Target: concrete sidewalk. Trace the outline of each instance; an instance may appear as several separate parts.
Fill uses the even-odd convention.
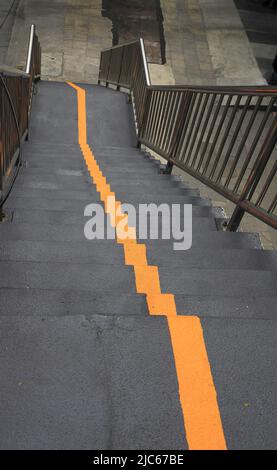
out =
[[[15,0],[13,3],[13,0],[1,0],[0,9],[0,64],[6,62],[6,56],[8,49],[10,41],[12,30],[14,23],[17,7],[20,0]]]
[[[166,65],[151,64],[150,68],[153,84],[239,85],[265,84],[258,67],[238,13],[232,0],[161,0],[161,6],[164,18],[164,30],[166,45]],[[50,0],[46,2],[34,2],[30,0],[20,0],[8,54],[8,62],[12,65],[20,65],[25,59],[30,23],[37,24],[43,51],[42,64],[42,71],[44,78],[54,80],[68,80],[91,83],[96,83],[98,75],[100,53],[103,48],[110,47],[112,43],[112,21],[102,16],[102,1],[92,0],[89,5],[86,0],[66,0],[61,3],[57,0]]]

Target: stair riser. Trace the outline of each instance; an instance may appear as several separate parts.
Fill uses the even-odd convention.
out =
[[[0,278],[0,288],[19,288],[54,289],[61,290],[65,289],[81,291],[112,292],[123,292],[127,294],[136,294],[134,279],[134,275],[131,267],[122,267],[114,266],[112,271],[110,266],[94,265],[92,266],[83,264],[63,263],[43,263],[21,262],[0,262],[0,271],[5,272],[5,276]]]
[[[174,270],[162,267],[160,270],[161,287],[163,292],[170,292],[177,294],[198,295],[199,297],[207,295],[218,296],[239,296],[250,297],[254,295],[271,296],[276,292],[277,274],[272,272],[264,271],[228,270],[222,270],[188,269],[187,271],[183,268],[174,268]]]
[[[19,211],[11,209],[14,223],[27,223],[32,225],[35,224],[50,224],[65,226],[63,230],[71,230],[73,225],[78,225],[79,230],[83,234],[85,225],[89,218],[84,217],[83,210],[78,212],[72,212],[68,209],[67,211],[58,210],[54,211],[47,210],[31,210],[29,211],[24,209]],[[192,223],[193,232],[210,231],[216,231],[216,226],[214,220],[208,217],[194,217]],[[161,233],[162,227],[161,221],[159,224],[159,233]],[[104,227],[107,226],[107,219],[105,219]]]
[[[14,197],[8,201],[5,207],[15,209],[38,210],[70,211],[80,211],[83,213],[86,206],[93,203],[100,203],[100,195],[96,192],[95,195],[91,194],[89,198],[85,201],[61,199],[33,198],[24,197],[22,198],[18,198]],[[166,202],[166,197],[157,195],[155,199],[146,201],[145,199],[141,198],[139,203],[131,198],[125,198],[123,194],[119,193],[116,195],[118,200],[121,200],[122,204],[131,204],[138,213],[141,205],[147,205],[152,204],[158,206],[165,204],[169,205],[170,210],[170,204],[185,205],[192,205],[196,208],[207,207],[209,215],[210,206],[197,198],[176,196],[169,201]],[[182,207],[181,208],[181,214],[183,214]],[[197,209],[195,213],[197,214]]]
[[[71,224],[65,228],[62,224],[44,224],[40,221],[38,213],[37,219],[37,223],[30,224],[26,221],[28,212],[24,211],[21,224],[19,221],[20,217],[15,213],[13,223],[8,222],[0,225],[0,242],[15,240],[29,240],[38,241],[42,240],[56,242],[69,242],[73,241],[85,243],[85,246],[93,244],[99,246],[100,250],[103,245],[112,244],[114,247],[114,241],[88,241],[84,239],[83,228],[83,223],[78,220],[75,224],[70,217]],[[205,232],[201,230],[198,231],[194,230],[193,235],[193,247],[206,248],[240,249],[245,250],[251,249],[260,251],[257,240],[248,234],[244,233],[237,233],[237,234],[214,231]],[[156,249],[160,251],[167,250],[172,250],[172,241],[150,241],[145,242],[150,248],[154,245]]]
[[[223,297],[209,295],[201,297],[197,295],[193,296],[176,295],[175,298],[178,315],[195,315],[203,319],[211,317],[227,321],[230,319],[244,320],[242,319],[271,319],[276,320],[276,312],[275,314],[277,298],[273,292],[271,296],[238,296],[234,297],[222,296]]]
[[[113,295],[101,294],[97,291],[93,292],[82,291],[82,292],[67,290],[66,291],[33,289],[5,289],[0,289],[1,304],[0,302],[0,316],[9,314],[10,317],[16,315],[47,317],[86,315],[88,317],[94,315],[104,315],[131,316],[136,315],[149,317],[145,296],[136,294],[129,295],[118,293]],[[129,308],[131,303],[132,309]]]

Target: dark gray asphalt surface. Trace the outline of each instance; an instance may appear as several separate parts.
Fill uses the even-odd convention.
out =
[[[41,83],[34,101],[30,141],[24,145],[24,165],[6,207],[8,221],[0,226],[0,422],[0,449],[186,449],[187,445],[178,393],[177,379],[166,317],[149,317],[145,296],[136,294],[133,268],[124,266],[123,249],[112,241],[86,241],[83,233],[85,220],[83,214],[85,204],[100,201],[87,173],[77,141],[77,104],[75,91],[65,84]],[[131,109],[124,94],[92,86],[85,86],[87,92],[88,138],[100,166],[118,197],[137,206],[143,202],[193,202],[193,248],[187,252],[173,252],[172,240],[146,240],[149,264],[159,265],[162,290],[176,295],[178,315],[197,315],[201,317],[209,356],[214,377],[228,447],[232,449],[267,449],[276,447],[277,437],[276,402],[276,254],[260,250],[253,235],[217,232],[211,203],[200,198],[197,190],[181,183],[176,177],[159,175],[159,165],[136,149]]]

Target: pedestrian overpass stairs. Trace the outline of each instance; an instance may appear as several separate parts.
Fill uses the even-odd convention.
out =
[[[250,234],[218,231],[216,221],[217,213],[209,201],[201,198],[197,189],[189,187],[176,176],[162,174],[162,164],[137,148],[132,113],[125,94],[97,86],[40,82],[33,104],[29,141],[23,145],[23,166],[5,207],[6,221],[0,225],[0,315],[1,355],[0,448],[5,449],[242,449],[272,449],[276,447],[277,427],[273,411],[276,407],[276,253],[262,250],[256,237]],[[193,214],[192,249],[184,251],[173,251],[173,240],[137,240],[124,243],[120,240],[87,240],[84,235],[84,208],[89,204],[98,203],[105,207],[106,183],[120,203],[130,203],[137,207],[142,203],[192,204]],[[81,107],[85,96],[86,110]]]

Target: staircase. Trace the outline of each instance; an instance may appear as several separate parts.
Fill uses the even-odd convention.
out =
[[[260,249],[257,237],[247,234],[217,231],[217,213],[209,201],[201,198],[197,190],[186,185],[177,176],[161,174],[162,165],[149,155],[137,149],[132,111],[125,94],[97,86],[85,85],[87,113],[87,141],[103,174],[119,200],[137,206],[141,203],[193,204],[193,247],[187,251],[173,251],[173,240],[137,240],[146,246],[148,265],[158,267],[162,294],[174,295],[178,317],[176,327],[185,334],[177,346],[172,317],[166,316],[161,304],[155,314],[149,315],[149,299],[137,289],[136,267],[127,262],[125,245],[113,240],[87,240],[84,236],[84,207],[92,203],[101,203],[101,198],[88,171],[78,141],[78,111],[76,91],[69,84],[41,82],[33,104],[29,141],[23,145],[23,165],[12,192],[5,205],[6,221],[0,225],[0,307],[1,393],[0,410],[1,428],[0,449],[143,449],[154,450],[217,447],[214,440],[201,445],[201,435],[209,424],[209,403],[205,389],[187,399],[191,408],[200,409],[205,415],[192,432],[194,416],[182,401],[182,385],[193,393],[193,386],[180,381],[182,375],[198,369],[197,349],[188,348],[194,332],[184,330],[192,318],[200,318],[213,381],[208,387],[215,388],[223,432],[228,449],[275,449],[277,424],[273,411],[276,407],[276,282],[277,254]],[[184,349],[187,353],[181,366],[178,358]],[[218,431],[211,426],[210,433],[213,437]]]

